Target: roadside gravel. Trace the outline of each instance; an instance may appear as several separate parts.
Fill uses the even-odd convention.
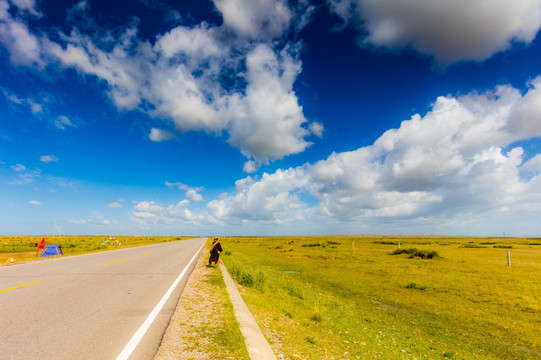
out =
[[[156,360],[217,359],[249,359],[245,344],[237,322],[219,269],[214,267],[207,267],[208,248],[202,252],[181,296],[179,303],[171,319],[170,324],[164,335],[161,345],[155,357]]]

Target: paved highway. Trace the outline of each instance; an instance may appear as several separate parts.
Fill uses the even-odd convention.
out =
[[[199,252],[206,238],[194,239],[91,254],[4,266],[0,266],[0,359],[18,360],[49,359],[135,359],[153,359],[186,281],[195,263],[191,261]],[[164,304],[167,291],[173,292]]]

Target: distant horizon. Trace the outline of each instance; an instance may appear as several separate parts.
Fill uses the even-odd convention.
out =
[[[149,234],[212,233],[285,235],[355,233],[500,235],[506,233],[522,238],[541,235],[541,50],[541,0],[520,4],[513,0],[492,1],[368,0],[217,0],[194,2],[166,0],[126,0],[121,3],[101,0],[0,0],[0,231],[11,233],[51,233],[55,222],[63,223],[63,232],[73,234],[96,233]]]
[[[512,235],[492,236],[456,235],[445,235],[427,234],[423,235],[409,234],[405,234],[401,235],[397,234],[328,234],[306,235],[222,235],[218,234],[210,235],[184,235],[180,234],[172,235],[126,235],[113,233],[111,234],[61,234],[54,235],[40,234],[32,235],[10,234],[0,234],[0,237],[46,237],[104,237],[108,236],[133,237],[191,237],[195,238],[204,237],[217,237],[221,238],[228,237],[262,237],[266,238],[271,237],[356,237],[367,238],[371,237],[392,238],[407,238],[411,237],[428,238],[484,238],[488,239],[492,238],[497,239],[515,239],[520,238],[541,239],[541,236],[514,236]]]

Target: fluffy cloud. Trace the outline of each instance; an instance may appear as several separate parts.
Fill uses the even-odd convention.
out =
[[[223,16],[224,25],[244,37],[259,39],[270,39],[281,36],[289,27],[293,14],[289,8],[286,1],[280,0],[214,0],[214,4]]]
[[[191,201],[194,202],[200,202],[204,200],[202,196],[199,192],[204,190],[204,187],[191,187],[180,182],[171,183],[166,181],[165,185],[171,188],[177,188],[186,192],[186,198]]]
[[[224,25],[219,27],[203,23],[190,27],[179,26],[158,37],[154,44],[138,39],[136,25],[128,26],[121,35],[108,33],[98,39],[83,33],[81,29],[75,29],[68,35],[63,35],[59,43],[44,37],[40,39],[41,58],[54,59],[63,67],[76,69],[83,74],[94,76],[106,83],[109,89],[109,95],[116,107],[122,110],[138,110],[146,112],[152,117],[171,120],[178,131],[202,131],[219,136],[225,133],[229,144],[239,149],[256,166],[303,151],[311,144],[304,139],[311,134],[320,136],[323,130],[321,124],[308,124],[293,88],[294,83],[301,70],[301,63],[298,57],[301,45],[288,43],[272,43],[265,40],[279,35],[290,26],[292,14],[283,1],[264,0],[251,2],[225,0],[217,2],[217,8],[224,11]],[[153,127],[149,136],[152,141],[162,141],[172,138],[173,134]],[[65,117],[59,117],[55,123],[60,130],[70,126]],[[241,6],[249,17],[239,17],[228,12]],[[86,6],[77,6],[77,13],[85,12]],[[238,37],[229,36],[232,28]]]
[[[307,217],[312,217],[312,223],[324,224],[341,223],[352,231],[359,231],[359,226],[376,229],[404,220],[401,231],[421,232],[440,231],[457,225],[452,221],[463,221],[474,231],[481,223],[485,230],[492,225],[498,234],[505,228],[521,232],[521,226],[529,224],[539,215],[541,194],[540,159],[538,154],[524,164],[525,155],[522,147],[512,147],[513,143],[532,136],[532,132],[518,131],[516,126],[512,126],[522,111],[541,101],[541,96],[535,86],[524,96],[516,89],[509,86],[502,86],[483,94],[473,93],[459,97],[439,97],[433,105],[431,111],[423,116],[417,114],[402,123],[399,128],[387,131],[372,145],[349,152],[335,153],[323,161],[265,175],[259,180],[248,177],[237,182],[236,194],[227,194],[221,199],[209,202],[207,210],[214,221],[247,220],[285,224],[293,224]]]
[[[532,158],[525,163],[524,164],[521,168],[521,170],[529,172],[537,173],[537,174],[541,173],[541,154],[538,154]]]
[[[59,60],[63,66],[75,68],[83,73],[95,76],[109,84],[109,95],[118,109],[132,109],[137,107],[141,100],[140,88],[145,80],[143,67],[144,63],[142,54],[145,50],[147,45],[143,44],[138,49],[136,36],[137,30],[133,28],[127,28],[121,38],[112,38],[101,45],[113,47],[109,53],[102,50],[93,41],[90,37],[82,35],[75,29],[66,40],[65,47],[46,39],[42,40],[44,51],[50,56]],[[138,51],[133,55],[133,47]]]
[[[522,100],[517,102],[513,108],[510,121],[507,125],[509,131],[516,136],[524,138],[537,137],[541,136],[541,77],[531,80],[529,90]]]
[[[56,118],[54,122],[55,127],[60,130],[65,130],[67,126],[68,127],[75,127],[75,126],[71,120],[67,117],[62,115]]]
[[[463,60],[484,60],[496,53],[510,48],[513,42],[520,42],[528,44],[534,39],[541,25],[541,0],[529,0],[518,3],[513,0],[494,1],[490,0],[469,1],[465,0],[442,1],[422,0],[328,0],[331,9],[348,23],[359,28],[366,36],[360,42],[393,48],[412,47],[418,51],[433,56],[440,64],[447,64]]]
[[[150,134],[149,133],[149,138],[151,141],[158,142],[170,140],[174,138],[175,136],[174,134],[168,131],[155,128],[152,128]]]
[[[40,161],[45,163],[54,162],[58,162],[59,160],[56,156],[52,155],[42,155],[44,156],[40,156]]]
[[[187,199],[193,202],[201,202],[204,200],[201,194],[198,193],[196,189],[190,189],[186,191],[186,195]]]
[[[32,97],[22,98],[13,92],[7,89],[1,89],[5,97],[13,104],[24,106],[28,106],[29,109],[34,115],[39,116],[43,115],[47,109],[46,104],[52,101],[51,96],[45,93],[40,94],[39,97]]]
[[[236,181],[236,194],[227,196],[221,199],[208,202],[208,208],[212,218],[222,221],[249,221],[265,221],[275,223],[285,223],[302,219],[304,215],[303,209],[307,207],[301,200],[297,192],[308,185],[309,178],[302,175],[302,169],[280,170],[271,175],[265,173],[260,181],[256,181],[250,177]]]
[[[28,13],[35,16],[39,15],[34,5],[34,1],[24,0],[18,0],[9,2],[5,0],[0,0],[0,42],[5,46],[9,53],[11,62],[17,65],[35,65],[42,66],[43,62],[41,56],[40,42],[38,38],[30,32],[26,24],[19,17],[12,17],[9,11],[11,6],[14,5],[17,7],[19,13]]]
[[[322,124],[317,122],[312,122],[309,127],[312,134],[321,138],[323,136],[324,128]]]
[[[183,200],[174,205],[164,206],[158,204],[153,201],[148,201],[136,202],[133,212],[131,214],[131,220],[136,224],[144,227],[159,224],[174,228],[180,226],[188,224],[199,224],[202,218],[193,214],[188,208],[190,202],[187,200]]]
[[[39,201],[35,200],[30,200],[28,203],[28,204],[36,206],[40,206],[43,204]]]
[[[243,171],[246,173],[251,173],[256,172],[258,167],[256,162],[249,160],[251,161],[246,161],[243,167]]]
[[[241,226],[246,233],[268,229],[276,234],[276,225],[284,234],[301,227],[307,232],[321,233],[330,230],[344,232],[460,233],[467,228],[467,233],[481,235],[507,233],[533,235],[541,212],[541,154],[531,153],[516,144],[536,135],[536,118],[530,118],[531,125],[521,117],[535,112],[535,104],[541,103],[541,94],[537,89],[538,79],[534,79],[526,94],[510,86],[500,86],[484,93],[472,93],[456,97],[438,97],[425,115],[416,114],[401,123],[399,128],[387,130],[371,145],[347,152],[335,153],[318,162],[255,177],[249,176],[236,182],[235,190],[207,203],[206,209],[195,213],[188,210],[189,200],[184,200],[175,205],[159,205],[153,202],[140,202],[135,207],[132,218],[137,224],[202,224],[208,228],[232,230]],[[188,191],[189,187],[181,183],[165,183],[170,187],[176,187]]]
[[[36,9],[36,5],[34,0],[10,0],[10,2],[18,8],[19,12],[26,12],[36,17],[40,17],[43,15]]]
[[[267,161],[303,151],[310,144],[303,139],[310,132],[301,125],[306,121],[292,88],[293,82],[300,71],[300,62],[291,56],[292,49],[287,48],[278,57],[267,45],[259,45],[247,55],[247,73],[246,78],[248,82],[245,96],[232,96],[231,101],[231,108],[234,115],[231,124],[229,143],[234,146],[240,148],[242,153],[248,157],[252,157],[259,161]]]

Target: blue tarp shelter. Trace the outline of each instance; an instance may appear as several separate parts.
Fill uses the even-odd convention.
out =
[[[63,252],[60,246],[56,244],[49,244],[47,245],[46,245],[40,256],[41,259],[41,257],[45,257],[54,256],[63,255]]]

